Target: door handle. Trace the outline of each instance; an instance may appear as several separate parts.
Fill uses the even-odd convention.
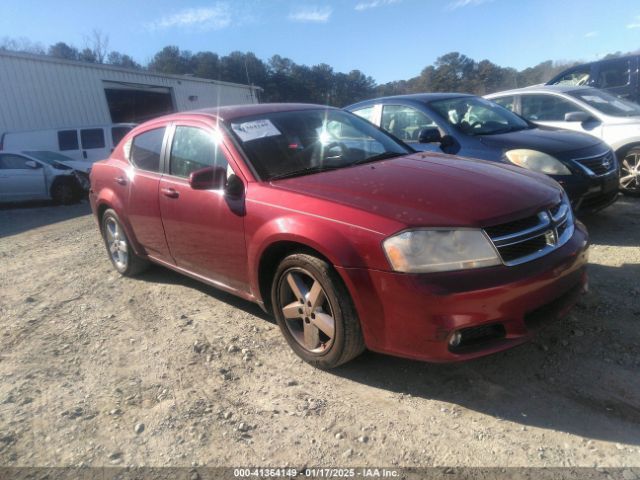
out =
[[[161,192],[166,196],[172,198],[178,198],[179,196],[179,192],[176,190],[172,188],[161,188]]]
[[[126,180],[123,176],[119,176],[114,178],[114,181],[120,185],[126,185]]]

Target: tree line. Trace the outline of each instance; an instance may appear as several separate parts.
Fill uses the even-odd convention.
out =
[[[372,77],[358,70],[353,70],[347,73],[337,72],[329,65],[323,63],[312,66],[297,64],[292,60],[276,54],[265,62],[251,52],[235,51],[223,57],[211,51],[192,52],[175,46],[167,46],[156,53],[146,65],[139,64],[129,55],[108,49],[108,36],[94,30],[91,36],[85,38],[85,48],[79,49],[64,42],[57,42],[47,48],[24,39],[4,39],[0,44],[0,49],[46,55],[63,59],[110,65],[169,74],[188,75],[215,80],[254,85],[262,88],[260,99],[264,102],[305,102],[341,106],[377,96],[427,92],[463,92],[483,95],[502,90],[543,83],[561,71],[577,63],[546,61],[522,70],[497,65],[486,59],[477,61],[458,52],[451,52],[439,57],[433,65],[426,66],[417,77],[377,85]],[[620,51],[607,57],[620,56]]]

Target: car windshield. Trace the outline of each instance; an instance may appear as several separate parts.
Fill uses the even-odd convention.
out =
[[[516,131],[531,128],[526,121],[500,105],[482,98],[467,96],[434,101],[429,104],[432,109],[452,126],[467,135],[489,135]]]
[[[73,161],[70,157],[54,152],[50,151],[26,151],[22,153],[24,153],[48,164],[53,165],[60,162]]]
[[[631,102],[617,97],[606,92],[595,89],[581,89],[568,92],[569,95],[586,103],[604,114],[619,117],[640,116],[640,105]]]
[[[368,122],[352,114],[340,110],[330,109],[310,109],[285,112],[277,112],[236,119],[229,122],[228,126],[261,179],[267,180],[314,173],[321,171],[348,167],[352,165],[404,155],[413,152],[410,148],[394,139]]]

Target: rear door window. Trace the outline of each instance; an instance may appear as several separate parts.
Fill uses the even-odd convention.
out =
[[[78,139],[77,130],[73,129],[74,130],[62,130],[58,131],[58,141],[59,147],[57,148],[61,151],[74,150],[79,150],[79,144]]]
[[[367,120],[372,123],[375,123],[374,112],[375,105],[363,108],[351,112]]]
[[[95,128],[93,129],[84,129],[80,131],[81,141],[82,145],[82,149],[101,149],[105,147],[105,143],[104,132],[102,128]]]
[[[160,172],[160,160],[165,130],[164,126],[163,128],[153,129],[136,136],[132,142],[130,157],[131,162],[138,168],[147,171],[156,172]]]

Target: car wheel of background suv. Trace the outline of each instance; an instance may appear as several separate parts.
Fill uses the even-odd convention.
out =
[[[626,153],[620,163],[620,167],[621,171],[620,176],[620,191],[626,195],[635,196],[640,196],[640,147],[633,147]]]
[[[272,286],[271,299],[275,317],[289,345],[302,359],[316,367],[327,369],[335,367],[354,358],[364,351],[364,342],[358,317],[349,294],[341,279],[328,263],[314,256],[299,253],[288,256],[279,264]]]
[[[101,228],[106,248],[112,263],[118,272],[125,276],[133,276],[140,273],[148,267],[148,261],[138,256],[134,251],[125,233],[118,216],[114,210],[108,209],[103,213],[101,224]]]

